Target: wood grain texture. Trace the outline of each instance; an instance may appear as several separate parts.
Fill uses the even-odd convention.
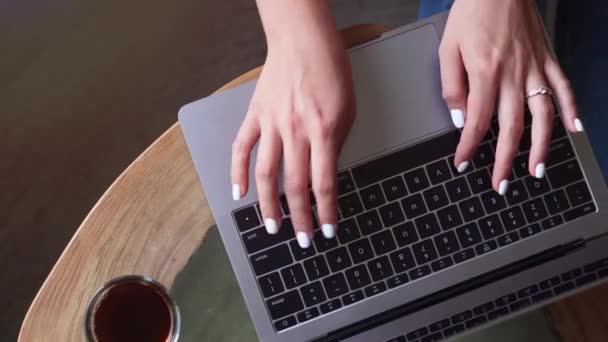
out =
[[[24,320],[18,341],[83,341],[83,316],[88,302],[95,291],[107,281],[121,275],[136,274],[152,277],[170,289],[176,276],[203,241],[208,229],[214,222],[180,129],[176,123],[134,161],[111,186],[91,211],[67,246],[35,298]],[[343,31],[344,43],[351,46],[378,36],[388,29],[378,25],[359,25]],[[242,75],[220,89],[226,89],[258,77],[261,66]]]

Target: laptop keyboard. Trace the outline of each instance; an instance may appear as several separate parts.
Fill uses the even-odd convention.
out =
[[[235,211],[233,216],[276,331],[284,330],[359,301],[519,241],[596,211],[591,194],[564,128],[559,117],[554,120],[553,133],[545,178],[537,179],[529,175],[527,163],[531,141],[528,116],[518,155],[514,161],[512,178],[506,196],[501,196],[492,189],[491,178],[498,129],[495,121],[481,144],[468,170],[461,174],[453,166],[453,154],[461,133],[455,130],[342,171],[338,175],[339,206],[340,220],[336,239],[326,239],[317,230],[311,248],[301,249],[296,242],[285,196],[280,197],[284,223],[277,235],[268,235],[263,227],[258,203],[253,203]],[[314,227],[319,226],[313,213]]]

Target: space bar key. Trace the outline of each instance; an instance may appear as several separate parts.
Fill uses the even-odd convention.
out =
[[[449,132],[384,156],[353,168],[352,171],[356,184],[360,188],[409,170],[419,166],[453,154],[460,139],[460,132],[455,129]]]

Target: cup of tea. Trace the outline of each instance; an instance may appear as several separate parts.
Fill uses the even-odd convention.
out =
[[[180,314],[177,306],[163,286],[151,278],[135,275],[129,275],[114,279],[103,285],[94,295],[86,311],[85,324],[85,334],[89,342],[131,342],[135,341],[158,342],[178,342],[180,326]]]

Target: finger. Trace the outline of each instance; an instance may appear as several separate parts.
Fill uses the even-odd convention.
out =
[[[450,111],[452,121],[455,127],[460,128],[464,127],[467,95],[466,75],[460,52],[457,45],[453,44],[447,45],[442,44],[439,51],[441,79],[442,85],[442,95]]]
[[[523,110],[524,103],[523,88],[523,84],[516,86],[520,82],[516,82],[501,87],[499,98],[498,113],[499,132],[495,157],[495,163],[493,173],[493,187],[500,195],[505,195],[508,189],[509,184],[508,180],[511,174],[511,165],[518,148],[523,129]]]
[[[295,232],[297,241],[301,248],[306,248],[310,247],[313,235],[310,199],[308,187],[310,164],[310,148],[308,144],[303,138],[287,138],[283,137],[284,157],[284,188],[290,210],[291,217]]]
[[[258,149],[256,163],[256,180],[259,202],[266,229],[269,234],[275,234],[278,232],[282,215],[279,205],[278,184],[278,172],[282,148],[280,137],[273,127],[264,130],[261,135],[260,142]]]
[[[337,148],[335,143],[329,138],[318,137],[311,142],[311,161],[312,185],[316,200],[317,206],[317,212],[320,223],[322,232],[325,238],[331,238],[335,237],[337,225],[337,201],[336,168]]]
[[[489,74],[481,77],[477,76],[470,78],[469,86],[470,90],[467,101],[467,119],[455,154],[454,165],[460,172],[466,170],[476,151],[480,143],[486,134],[491,122],[492,114],[494,110],[496,94],[495,76]]]
[[[584,130],[582,123],[578,116],[578,111],[574,94],[571,85],[569,81],[556,61],[552,57],[548,56],[545,62],[545,74],[551,88],[554,93],[562,115],[562,119],[565,127],[572,133],[581,132]]]
[[[545,173],[545,164],[550,143],[553,120],[553,116],[555,112],[555,108],[552,100],[550,96],[540,94],[535,96],[528,98],[527,103],[532,116],[531,139],[531,145],[528,165],[530,174],[538,178],[543,178]],[[540,86],[546,84],[545,78],[538,70],[529,73],[525,89],[529,90],[536,89]]]
[[[232,193],[233,199],[236,201],[246,194],[248,190],[250,155],[253,148],[257,142],[260,136],[260,130],[256,116],[252,112],[248,113],[243,121],[232,146],[231,171]]]

